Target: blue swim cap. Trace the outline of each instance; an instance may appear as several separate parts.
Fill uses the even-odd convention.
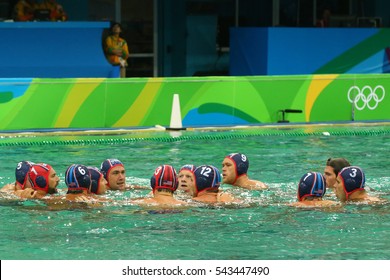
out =
[[[323,197],[326,191],[326,184],[325,180],[323,176],[320,172],[309,172],[304,175],[301,178],[298,185],[298,200],[301,201],[306,197]]]
[[[236,177],[235,181],[242,175],[246,174],[248,170],[249,166],[249,161],[245,154],[238,153],[232,153],[227,156],[224,158],[228,158],[232,160],[235,166],[236,173]]]
[[[358,190],[364,190],[365,184],[365,175],[363,171],[360,167],[354,166],[344,167],[339,173],[340,178],[341,177],[346,195],[347,200],[350,194]]]
[[[27,175],[31,167],[34,163],[29,161],[22,161],[18,163],[15,170],[15,176],[16,182],[23,190],[24,188],[26,183],[27,177]]]
[[[103,178],[103,175],[98,168],[94,167],[87,167],[90,173],[91,181],[90,192],[96,194],[98,193],[99,187],[99,183],[102,176]]]
[[[108,175],[111,169],[116,166],[121,165],[119,166],[124,166],[122,162],[120,160],[116,159],[106,159],[106,160],[102,162],[100,169],[100,170],[104,176],[107,181],[108,181]]]
[[[177,174],[175,169],[170,165],[161,165],[155,170],[154,174],[151,178],[151,186],[153,190],[153,192],[157,189],[168,189],[172,191],[172,192],[176,191],[176,190],[178,186]]]
[[[187,165],[183,165],[180,169],[179,172],[183,170],[187,170],[192,172],[193,174],[194,170],[195,172],[196,166],[191,164],[185,164]]]
[[[90,173],[87,167],[83,165],[79,164],[73,164],[67,168],[65,175],[65,182],[68,188],[68,193],[75,192],[82,192],[82,190],[89,190],[91,183],[91,178]]]
[[[196,169],[194,173],[195,175],[195,184],[197,191],[198,192],[199,192],[210,189],[218,189],[222,180],[221,175],[218,169],[215,167],[211,165],[202,165],[197,168]]]

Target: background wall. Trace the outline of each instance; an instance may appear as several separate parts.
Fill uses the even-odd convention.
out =
[[[281,75],[316,74],[359,73],[389,73],[390,37],[390,28],[384,28],[294,28],[280,28],[231,28],[230,57],[230,75]]]
[[[0,79],[0,130],[68,128],[103,128],[170,126],[174,93],[179,95],[182,124],[187,127],[197,126],[267,124],[282,120],[281,110],[289,109],[302,110],[302,113],[286,113],[285,118],[291,122],[321,122],[390,120],[390,99],[387,92],[390,87],[390,74],[370,75],[344,75],[236,77],[161,78],[115,79]]]
[[[20,78],[25,77],[29,78],[36,77],[44,78],[81,77],[115,77],[114,72],[117,71],[116,77],[119,77],[119,67],[113,67],[106,59],[102,48],[101,35],[104,29],[109,27],[109,22],[78,22],[71,21],[67,22],[0,22],[0,36],[8,39],[0,41],[0,49],[5,51],[0,51],[0,77],[16,77]]]
[[[234,27],[292,27],[299,28],[316,26],[316,20],[320,18],[324,9],[328,7],[335,18],[345,22],[331,21],[335,24],[341,25],[352,24],[356,25],[356,21],[351,23],[351,18],[355,19],[359,17],[379,17],[381,21],[380,27],[389,27],[389,18],[390,2],[383,0],[227,0],[166,0],[162,1],[152,0],[59,0],[69,15],[69,21],[120,21],[124,27],[123,36],[128,42],[131,54],[127,71],[128,77],[150,77],[154,76],[171,77],[198,75],[229,75],[230,53],[230,37],[229,28]],[[17,0],[0,0],[0,21],[12,17],[12,8]],[[207,17],[216,19],[216,25],[211,27],[191,19]],[[196,54],[192,48],[194,40],[190,38],[194,36],[199,36],[199,42],[215,40],[217,44],[197,44]],[[204,28],[206,32],[200,33],[196,32],[197,25]]]

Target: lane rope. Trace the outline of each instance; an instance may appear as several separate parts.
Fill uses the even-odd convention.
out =
[[[62,135],[46,133],[42,136],[38,134],[32,135],[12,135],[6,136],[2,135],[0,138],[0,146],[35,146],[58,145],[91,145],[114,144],[128,143],[144,141],[161,142],[195,141],[202,140],[214,140],[237,139],[252,137],[274,137],[272,136],[285,137],[316,136],[322,137],[341,136],[371,136],[390,135],[390,127],[384,126],[382,127],[352,127],[334,128],[330,127],[312,128],[264,129],[235,129],[219,131],[200,130],[177,132],[173,133],[168,131],[151,133],[136,132],[125,134],[121,133],[117,135],[104,135],[103,133],[99,135],[90,135],[86,132],[75,135],[68,134]]]

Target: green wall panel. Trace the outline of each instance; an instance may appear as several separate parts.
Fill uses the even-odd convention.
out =
[[[15,81],[11,79],[0,79],[0,130],[19,130],[65,128],[112,128],[119,127],[170,126],[173,97],[177,93],[179,97],[182,121],[184,126],[199,125],[232,125],[274,123],[281,119],[280,109],[300,109],[303,113],[295,114],[287,113],[285,118],[291,122],[322,122],[386,120],[390,120],[390,97],[386,92],[390,85],[390,75],[386,74],[355,75],[347,74],[329,75],[224,77],[160,78],[98,79],[33,79],[25,85],[22,92]],[[355,107],[351,102],[354,98],[358,99]]]

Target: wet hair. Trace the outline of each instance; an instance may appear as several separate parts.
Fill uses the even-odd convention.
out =
[[[336,175],[337,176],[341,170],[345,167],[351,166],[351,164],[344,158],[329,158],[326,163],[326,166],[329,166],[333,168],[334,172]]]
[[[202,165],[197,168],[196,169],[194,173],[195,175],[195,184],[197,192],[199,192],[207,190],[218,190],[219,187],[222,181],[220,172],[217,168],[211,165]]]
[[[346,194],[346,199],[348,199],[349,195],[356,191],[360,190],[364,190],[365,184],[365,175],[363,171],[360,167],[356,166],[350,166],[344,168],[340,171],[339,176],[343,182],[344,190]]]
[[[323,197],[326,191],[326,185],[325,180],[323,176],[320,172],[308,172],[302,176],[299,182],[298,187],[297,199],[300,201],[304,200],[304,198],[309,197]]]

